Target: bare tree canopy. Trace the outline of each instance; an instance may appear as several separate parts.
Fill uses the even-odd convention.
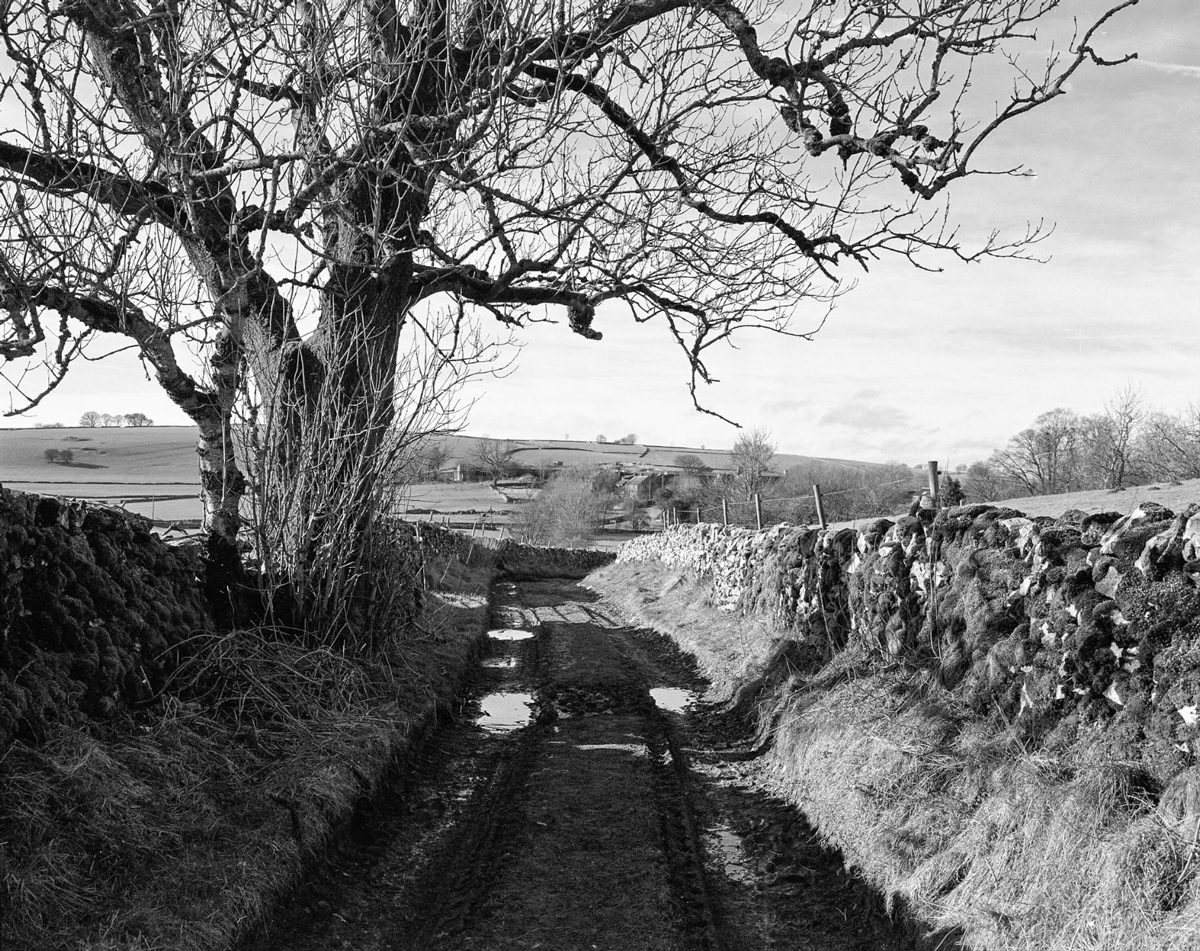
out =
[[[473,451],[473,460],[478,468],[488,475],[493,485],[511,471],[513,457],[517,451],[515,446],[509,441],[504,441],[483,437],[475,445]]]
[[[731,461],[734,468],[734,485],[737,496],[743,499],[750,499],[761,492],[766,484],[776,447],[769,432],[763,428],[741,433],[731,450]]]
[[[333,0],[329,2],[174,0],[144,8],[133,0],[17,0],[1,13],[6,63],[0,101],[25,115],[25,127],[0,136],[0,288],[5,308],[0,357],[49,371],[40,381],[15,380],[33,405],[106,333],[127,337],[176,403],[198,423],[207,522],[228,539],[235,530],[242,480],[230,442],[229,411],[249,380],[275,426],[299,430],[319,396],[337,405],[329,414],[369,452],[393,413],[396,354],[403,331],[422,336],[432,309],[481,310],[507,326],[564,312],[574,333],[597,339],[596,308],[620,300],[637,320],[659,319],[683,350],[695,385],[709,381],[709,349],[746,327],[796,333],[789,320],[799,302],[833,297],[843,264],[862,266],[891,253],[934,267],[938,251],[965,259],[1020,253],[1036,233],[965,246],[934,198],[970,174],[1021,173],[987,166],[982,145],[1012,120],[1060,96],[1082,65],[1113,63],[1091,45],[1098,29],[1135,0],[1124,0],[1079,33],[1070,50],[1020,64],[1009,58],[1061,0],[810,0],[740,5],[732,0]],[[969,94],[981,56],[1013,66],[1007,99],[976,109]],[[180,353],[184,344],[197,348],[205,368],[195,375]],[[453,360],[457,330],[436,344]]]

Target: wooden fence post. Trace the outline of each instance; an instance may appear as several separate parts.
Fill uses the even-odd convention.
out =
[[[819,524],[821,529],[827,529],[827,523],[823,504],[823,500],[820,489],[819,484],[813,483],[813,492],[816,508],[816,512]]]
[[[763,527],[762,511],[760,494],[756,492],[754,495],[754,503],[757,527],[761,531]]]
[[[701,524],[701,509],[698,505],[695,510],[696,524]]]
[[[722,514],[722,522],[724,526],[728,526],[729,522],[728,503],[726,499],[722,498],[721,500]]]
[[[932,505],[935,511],[940,508],[939,477],[938,464],[936,460],[932,460],[927,463],[928,471],[928,482]]]

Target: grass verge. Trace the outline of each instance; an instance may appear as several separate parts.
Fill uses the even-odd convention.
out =
[[[59,729],[36,747],[15,742],[0,759],[0,883],[6,950],[227,949],[255,928],[362,799],[375,791],[391,765],[449,703],[486,629],[489,568],[470,570],[457,565],[442,572],[418,625],[396,637],[370,661],[324,649],[310,650],[258,630],[204,637],[158,701],[108,724]]]
[[[1001,951],[1178,951],[1200,948],[1200,821],[1180,797],[1200,797],[1200,769],[1194,766],[1166,796],[1145,784],[1143,772],[1123,755],[1137,739],[1100,728],[1082,729],[1065,743],[1037,745],[1016,729],[1001,729],[967,709],[950,693],[904,667],[858,657],[848,648],[815,674],[795,671],[757,698],[759,723],[770,725],[773,743],[761,763],[761,778],[772,791],[799,807],[819,831],[871,884],[936,933],[952,935],[966,947]],[[707,600],[704,588],[649,560],[617,564],[593,574],[587,582],[637,621],[665,632],[690,651],[726,696],[761,676],[780,636],[764,619],[720,611]]]

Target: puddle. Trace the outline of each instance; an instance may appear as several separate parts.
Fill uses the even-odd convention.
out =
[[[665,711],[680,713],[690,704],[694,702],[696,698],[693,692],[682,688],[666,687],[652,688],[649,692],[656,706]]]
[[[514,629],[495,629],[489,631],[487,636],[496,640],[507,641],[516,641],[530,639],[534,637],[534,633],[528,630]]]
[[[492,732],[508,732],[528,725],[532,718],[531,706],[533,699],[531,694],[523,692],[500,692],[487,695],[480,699],[481,715],[477,723],[485,730]]]
[[[482,662],[483,667],[490,668],[513,669],[517,667],[518,662],[518,658],[514,656],[498,656],[485,658]]]
[[[754,876],[747,861],[741,837],[723,823],[706,831],[704,837],[710,855],[719,862],[727,878],[732,881],[742,883],[753,883]]]

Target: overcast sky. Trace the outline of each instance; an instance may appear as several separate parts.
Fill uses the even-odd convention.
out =
[[[760,334],[711,362],[720,383],[702,394],[707,404],[743,424],[769,428],[782,451],[877,461],[941,459],[953,465],[982,457],[1042,411],[1059,406],[1095,412],[1116,389],[1133,382],[1154,405],[1175,411],[1200,394],[1200,1],[1144,0],[1110,28],[1101,45],[1105,55],[1137,50],[1141,59],[1117,69],[1082,71],[1066,96],[1012,126],[984,157],[993,168],[1023,162],[1037,173],[1035,178],[982,178],[960,183],[953,196],[954,217],[976,233],[996,226],[1020,233],[1027,221],[1052,220],[1057,229],[1040,251],[1050,262],[991,261],[971,266],[947,262],[945,273],[929,274],[895,262],[875,265],[844,299],[812,343]],[[606,339],[592,343],[571,334],[563,323],[527,329],[515,372],[480,389],[466,432],[497,436],[587,439],[636,432],[642,442],[727,448],[737,436],[729,426],[691,409],[685,365],[660,327],[637,324],[615,308],[595,321]],[[85,408],[114,413],[143,411],[161,423],[187,423],[130,356],[82,366],[30,416],[0,424],[73,423]]]

